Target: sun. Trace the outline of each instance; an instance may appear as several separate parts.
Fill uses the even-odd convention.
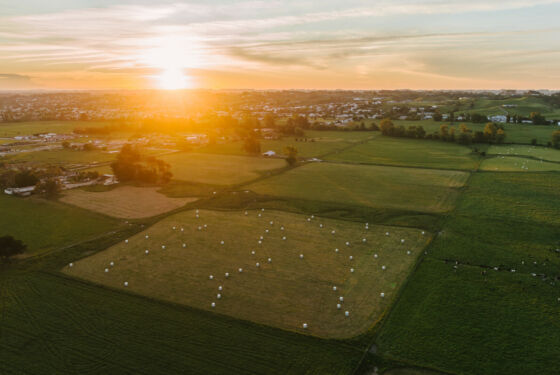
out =
[[[157,78],[160,88],[166,90],[175,90],[184,89],[190,87],[189,76],[185,75],[182,69],[174,68],[168,68],[161,73]]]

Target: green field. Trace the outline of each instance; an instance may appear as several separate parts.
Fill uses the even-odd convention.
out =
[[[365,332],[377,321],[390,302],[429,238],[418,230],[374,225],[365,230],[364,224],[318,218],[308,221],[306,216],[276,211],[250,211],[220,212],[201,210],[197,219],[193,210],[171,216],[124,242],[64,268],[66,274],[124,290],[129,290],[139,294],[182,304],[288,330],[330,338],[352,337]],[[344,297],[341,308],[337,309],[339,295]],[[303,323],[309,324],[307,330],[302,327]],[[109,266],[111,260],[115,262],[114,268]],[[229,279],[224,276],[225,271],[230,273]],[[223,291],[218,290],[218,285],[223,285]],[[216,299],[217,292],[224,298]]]
[[[174,153],[158,157],[170,164],[173,175],[173,179],[200,183],[220,185],[231,185],[249,181],[257,178],[268,171],[284,167],[287,163],[282,159],[273,159],[241,156],[189,153]]]
[[[406,166],[438,168],[445,169],[458,169],[471,170],[476,169],[479,159],[470,148],[451,143],[437,141],[384,137],[377,137],[374,140],[354,146],[339,153],[335,153],[328,156],[327,160],[357,163],[365,163]]]
[[[239,321],[203,311],[171,305],[89,284],[45,272],[21,271],[6,272],[3,268],[0,273],[0,306],[2,314],[0,329],[0,374],[171,374],[279,374],[349,374],[356,368],[363,354],[361,347],[354,347]]]
[[[539,144],[545,145],[550,141],[553,131],[558,130],[558,126],[523,124],[503,124],[506,134],[505,143],[511,143],[530,144],[532,139],[536,139]],[[452,125],[447,121],[438,122],[430,120],[416,121],[397,120],[392,122],[397,126],[401,125],[405,127],[414,126],[423,126],[427,134],[438,132],[442,124],[446,124],[457,132],[460,124],[465,122],[457,121]],[[472,132],[484,130],[485,124],[471,123],[465,123]]]
[[[509,172],[532,172],[555,171],[560,171],[560,163],[554,163],[522,157],[497,156],[492,158],[488,158],[483,161],[480,166],[480,170],[488,171]]]
[[[44,164],[66,166],[79,165],[108,162],[113,161],[116,157],[116,155],[101,151],[79,151],[60,149],[54,149],[56,150],[51,150],[32,152],[22,152],[8,156],[6,160],[10,162],[25,162],[44,165]]]
[[[120,186],[112,190],[97,192],[75,189],[66,192],[60,199],[63,202],[106,215],[118,218],[145,218],[161,214],[181,207],[188,203],[196,200],[196,198],[171,198],[157,192],[158,187],[146,187]]]
[[[298,156],[303,158],[312,157],[316,157],[349,147],[350,146],[362,142],[380,134],[377,132],[367,132],[319,131],[305,131],[305,137],[287,137],[277,140],[261,140],[261,152],[275,151],[278,156],[284,154],[285,147],[292,146],[298,150]],[[197,150],[197,152],[202,152],[239,155],[248,155],[243,149],[243,141],[232,141],[225,143],[210,145]],[[307,138],[307,142],[302,140]]]
[[[0,214],[0,235],[11,235],[24,241],[28,248],[28,253],[35,253],[42,252],[65,246],[82,241],[100,234],[114,230],[118,222],[97,214],[55,202],[32,198],[19,198],[7,196],[3,194],[0,197],[1,216]]]
[[[381,354],[388,358],[453,373],[468,374],[554,374],[560,365],[558,350],[560,346],[560,286],[556,279],[560,272],[560,259],[555,250],[559,244],[560,223],[556,214],[560,208],[558,186],[560,176],[556,174],[477,173],[471,178],[469,185],[456,210],[444,224],[442,232],[428,248],[428,256],[413,275],[377,339]]]
[[[494,145],[489,147],[486,154],[493,155],[522,156],[527,157],[543,160],[560,162],[560,150],[549,148],[535,146],[519,145],[506,145],[500,146]]]
[[[445,212],[451,209],[459,193],[459,189],[466,181],[469,174],[465,172],[407,168],[326,163],[311,163],[277,176],[254,183],[246,188],[261,194],[275,195],[285,197],[377,207],[395,208],[415,211],[438,212]]]
[[[80,127],[102,127],[108,125],[108,122],[91,121],[35,121],[31,122],[0,123],[0,137],[11,137],[23,135],[31,135],[41,133],[48,133],[67,134],[72,133],[75,128]]]

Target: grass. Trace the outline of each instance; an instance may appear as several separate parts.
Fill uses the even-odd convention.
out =
[[[92,211],[119,218],[143,218],[158,215],[178,208],[190,202],[196,200],[196,198],[170,198],[157,192],[158,188],[154,187],[145,187],[123,186],[108,191],[100,192],[93,192],[77,189],[66,192],[60,200],[67,203]]]
[[[257,178],[262,174],[272,170],[284,167],[287,163],[282,159],[271,159],[256,157],[191,153],[175,153],[158,157],[170,164],[174,179],[179,180],[206,184],[225,185],[231,185],[249,181]]]
[[[28,247],[28,253],[36,253],[50,250],[82,241],[86,239],[112,230],[116,227],[118,222],[97,214],[55,202],[32,198],[18,198],[0,195],[0,206],[2,210],[0,217],[0,235],[11,235],[23,241]]]
[[[560,171],[560,163],[554,163],[522,157],[497,156],[492,158],[488,158],[483,161],[480,166],[480,170],[487,171],[510,172],[532,172],[555,171]]]
[[[460,188],[468,178],[468,173],[455,171],[451,171],[390,167],[325,163],[311,163],[271,178],[254,183],[246,188],[259,193],[292,198],[344,203],[352,205],[361,205],[371,207],[382,207],[431,212],[445,212],[452,208]]]
[[[415,229],[380,226],[372,226],[367,231],[363,224],[320,218],[307,221],[306,216],[276,211],[251,211],[245,216],[242,211],[222,212],[201,210],[199,220],[193,211],[186,211],[169,217],[131,238],[128,243],[122,242],[105,251],[75,262],[73,267],[65,267],[64,273],[116,288],[132,291],[139,294],[178,303],[292,331],[328,338],[346,338],[365,333],[379,319],[408,273],[416,258],[429,239]],[[339,296],[345,296],[340,311],[336,306]],[[308,323],[308,329],[302,329],[302,323]],[[216,299],[216,293],[222,294],[224,298]],[[225,272],[232,274],[228,279],[223,276]],[[345,317],[344,311],[350,311],[350,317]],[[259,236],[263,236],[262,244],[258,244]],[[206,223],[208,228],[196,229]],[[108,265],[112,261],[116,262],[114,268]],[[124,281],[130,282],[128,287],[123,286]],[[352,241],[350,246],[345,245],[345,241]],[[223,285],[223,291],[218,290],[218,285]],[[102,271],[108,266],[109,272]],[[237,271],[241,266],[243,273]]]
[[[0,137],[11,137],[23,135],[31,135],[41,133],[47,133],[51,132],[59,134],[71,134],[76,127],[102,127],[108,125],[110,122],[82,121],[33,121],[31,122],[0,123]]]
[[[0,374],[125,374],[166,374],[173,373],[206,374],[349,374],[356,367],[362,355],[360,349],[332,341],[321,340],[236,320],[208,312],[161,303],[145,298],[107,289],[48,273],[31,271],[10,272],[3,269],[0,273],[0,307],[1,315],[0,336]]]
[[[535,146],[521,145],[513,145],[499,146],[495,145],[488,148],[487,154],[499,155],[516,156],[528,157],[543,160],[560,162],[560,150],[549,148]]]
[[[340,161],[356,163],[367,163],[391,165],[453,169],[473,170],[477,167],[479,159],[470,148],[452,143],[434,141],[385,137],[378,137],[373,140],[366,143],[362,143],[344,151],[330,155],[326,160]]]
[[[277,140],[261,140],[261,151],[265,152],[270,150],[275,151],[278,156],[284,154],[285,147],[292,146],[298,150],[298,156],[303,158],[316,157],[333,152],[363,141],[380,134],[376,132],[353,132],[331,131],[305,131],[305,137],[287,137]],[[248,155],[243,149],[243,141],[232,141],[232,142],[210,145],[197,150],[197,152],[242,155]],[[306,137],[307,141],[296,141],[296,139],[304,139]]]
[[[523,124],[503,124],[506,134],[506,138],[505,142],[509,143],[530,144],[533,139],[537,139],[537,142],[542,145],[546,145],[551,139],[552,132],[558,129],[558,126]],[[415,121],[397,120],[392,122],[396,125],[402,125],[406,127],[411,126],[423,126],[428,134],[439,132],[440,127],[443,123],[449,125],[449,128],[455,128],[455,132],[458,133],[459,125],[465,122],[457,121],[452,125],[447,121],[437,122],[431,120]],[[478,131],[483,131],[485,124],[465,123],[473,132]]]
[[[560,271],[560,256],[555,250],[559,245],[560,222],[555,214],[560,209],[557,188],[560,178],[558,174],[477,173],[472,178],[454,213],[450,215],[441,232],[428,249],[428,256],[412,277],[377,338],[380,354],[387,358],[452,373],[471,374],[487,373],[498,374],[553,374],[560,365],[558,354],[560,331],[560,284],[556,281]]]
[[[27,162],[37,164],[45,164],[70,166],[75,165],[80,165],[113,161],[117,155],[101,151],[79,151],[60,149],[55,149],[55,150],[28,152],[23,152],[11,155],[6,158],[9,162]]]

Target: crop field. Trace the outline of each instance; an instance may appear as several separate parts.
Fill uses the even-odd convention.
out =
[[[5,374],[180,374],[259,374],[263,375],[330,374],[349,374],[355,369],[363,354],[363,349],[240,321],[204,311],[171,305],[77,281],[47,272],[15,271],[8,272],[3,269],[0,273],[0,307],[2,314],[0,329],[0,373]]]
[[[389,358],[452,373],[478,374],[482,372],[496,374],[552,374],[560,365],[558,350],[560,343],[560,285],[557,280],[560,273],[560,259],[556,250],[559,246],[560,222],[555,214],[560,208],[558,186],[560,176],[556,174],[477,173],[472,178],[457,208],[444,225],[443,230],[427,249],[428,255],[412,277],[377,339],[380,353]]]
[[[165,219],[130,239],[92,256],[78,261],[63,270],[66,274],[147,296],[187,305],[259,323],[327,338],[342,338],[355,336],[368,330],[377,320],[389,304],[430,236],[414,229],[380,226],[365,228],[364,224],[318,218],[276,211],[221,212],[200,210],[198,215],[193,210],[179,213]]]
[[[560,163],[556,163],[522,157],[496,156],[496,157],[485,159],[480,166],[480,170],[488,171],[507,172],[533,172],[556,171],[560,171]]]
[[[535,146],[521,145],[507,145],[501,146],[493,145],[487,150],[487,154],[497,155],[516,156],[521,156],[544,160],[547,161],[553,161],[560,162],[560,150],[549,148]]]
[[[81,121],[34,121],[30,122],[0,123],[0,137],[11,137],[23,135],[31,135],[41,133],[48,133],[50,132],[60,134],[67,134],[72,133],[75,128],[80,127],[101,127],[106,126],[109,122]]]
[[[271,170],[284,167],[287,163],[282,159],[271,159],[241,156],[225,155],[190,153],[175,153],[158,157],[170,164],[173,175],[173,179],[194,182],[219,185],[230,185],[249,181],[258,178],[261,174]]]
[[[251,184],[247,188],[258,193],[294,198],[331,202],[336,202],[373,207],[384,207],[418,211],[435,212],[444,212],[451,209],[459,193],[459,188],[463,186],[467,179],[469,174],[465,172],[395,167],[373,166],[329,163],[311,163],[271,178]]]
[[[338,153],[333,154],[326,158],[328,160],[359,163],[367,163],[391,165],[453,169],[473,170],[477,167],[479,158],[474,154],[470,148],[451,143],[444,142],[410,139],[386,137],[380,136],[366,143],[363,143]]]
[[[298,150],[298,157],[316,157],[349,147],[353,144],[356,144],[379,135],[379,132],[363,132],[355,131],[351,132],[335,131],[306,131],[304,137],[287,137],[277,140],[261,140],[261,152],[274,151],[278,155],[283,155],[285,147],[292,146]],[[211,145],[201,148],[196,152],[203,152],[225,154],[244,155],[248,154],[243,149],[243,142],[239,141],[234,141],[228,143]]]
[[[31,198],[19,198],[7,196],[2,194],[0,198],[1,213],[0,218],[0,235],[10,235],[22,240],[28,247],[27,253],[38,253],[82,241],[99,234],[111,231],[118,225],[116,221],[97,214],[91,213],[85,210],[53,202]]]
[[[86,209],[118,218],[143,218],[158,215],[178,208],[190,202],[196,200],[196,198],[169,198],[162,194],[157,192],[158,187],[143,187],[123,186],[108,191],[100,192],[94,192],[76,189],[66,192],[60,200],[67,203]]]

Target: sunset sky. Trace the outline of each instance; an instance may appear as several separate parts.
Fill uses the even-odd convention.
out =
[[[239,1],[53,0],[0,0],[0,89],[134,89],[157,88],[262,88],[397,89],[458,89],[541,88],[560,89],[560,0],[458,0],[454,1],[404,0]]]

